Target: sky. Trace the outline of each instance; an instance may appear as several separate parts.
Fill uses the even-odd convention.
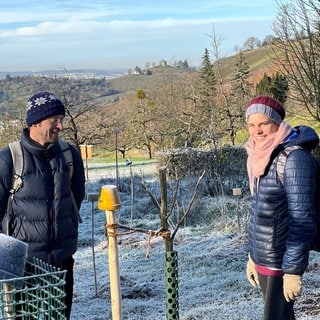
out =
[[[200,66],[205,48],[211,51],[213,31],[221,41],[219,48],[220,56],[233,55],[235,46],[242,47],[244,42],[251,36],[263,41],[267,35],[273,35],[272,25],[278,10],[275,0],[136,0],[10,0],[1,0],[0,7],[0,71],[35,71],[65,69],[100,69],[105,70],[121,68],[132,69],[138,66],[143,69],[147,64],[158,63],[163,59],[170,63],[186,59],[191,67]]]

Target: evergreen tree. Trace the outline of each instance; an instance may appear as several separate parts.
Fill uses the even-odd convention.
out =
[[[271,96],[277,100],[281,103],[285,103],[287,99],[287,93],[289,89],[288,82],[285,76],[280,74],[281,73],[275,73],[277,74],[271,77],[266,74],[265,73],[263,77],[261,80],[256,86],[256,94],[259,95],[267,95]]]
[[[199,81],[197,93],[197,100],[195,100],[195,106],[197,110],[194,121],[196,124],[197,130],[197,134],[199,138],[199,143],[202,144],[206,140],[208,135],[208,131],[212,130],[213,124],[217,122],[218,113],[215,105],[216,87],[217,83],[213,64],[211,63],[208,49],[205,49],[204,53],[201,67],[199,73]]]
[[[215,91],[216,81],[215,73],[214,71],[213,64],[211,64],[210,57],[208,49],[205,49],[205,51],[203,57],[202,64],[200,70],[201,87],[200,89],[202,94],[206,96],[210,96]]]
[[[248,96],[250,96],[251,89],[251,85],[250,85],[248,80],[249,74],[249,66],[246,60],[245,59],[243,52],[238,53],[238,58],[234,66],[234,70],[235,69],[232,83],[232,87],[233,91],[237,96],[239,98],[243,99],[243,98],[247,99]]]
[[[263,77],[260,81],[256,86],[256,95],[271,95],[271,88],[272,80],[270,76],[269,76],[265,73]]]
[[[225,126],[227,131],[229,131],[229,134],[232,145],[234,145],[237,131],[243,128],[243,107],[247,102],[251,94],[251,85],[248,80],[249,74],[249,66],[245,59],[243,52],[239,52],[234,68],[233,78],[231,84],[231,94],[227,107],[225,111]]]
[[[287,93],[289,89],[289,87],[287,79],[285,76],[278,73],[272,78],[271,88],[271,92],[272,96],[276,99],[281,103],[285,103],[285,102],[287,99]]]

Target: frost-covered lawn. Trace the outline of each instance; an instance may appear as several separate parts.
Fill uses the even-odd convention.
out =
[[[179,303],[179,315],[181,320],[224,320],[262,320],[262,298],[260,292],[251,287],[247,281],[245,272],[246,260],[246,232],[238,233],[236,222],[236,213],[219,221],[212,221],[208,224],[202,223],[208,219],[199,217],[199,224],[195,223],[180,229],[173,248],[178,254]],[[121,283],[123,320],[166,320],[165,293],[165,248],[162,238],[151,238],[151,247],[148,248],[148,237],[146,233],[137,232],[130,234],[123,234],[118,237],[118,248]],[[112,319],[110,299],[107,241],[104,228],[105,213],[97,209],[97,203],[84,201],[81,212],[83,220],[79,230],[79,248],[75,256],[75,287],[72,320],[84,319],[107,320]],[[152,208],[150,196],[136,187],[133,205],[130,193],[130,168],[134,176],[143,177],[153,191],[157,193],[156,169],[152,165],[147,173],[140,166],[120,167],[120,179],[124,184],[125,192],[119,193],[122,206],[115,214],[120,224],[147,230],[158,230],[160,226],[159,217]],[[305,286],[303,295],[296,303],[297,320],[311,320],[320,319],[320,253],[311,253],[309,270],[304,276]],[[115,184],[114,169],[101,169],[98,171],[90,171],[87,193],[99,193],[102,184]],[[209,198],[202,200],[202,208],[209,208],[214,205],[219,207],[219,203]],[[226,201],[231,204],[228,208],[236,208],[236,199],[230,197]],[[94,251],[95,259],[93,259],[92,230],[94,230]],[[93,262],[95,262],[96,276],[96,287]],[[150,250],[150,257],[146,258],[147,251]],[[245,214],[241,219],[245,224]],[[202,212],[203,216],[210,213]],[[208,205],[203,205],[204,200]]]

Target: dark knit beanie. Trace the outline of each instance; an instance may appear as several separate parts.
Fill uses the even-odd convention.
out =
[[[26,122],[28,126],[38,123],[47,118],[57,115],[61,115],[65,116],[65,108],[63,104],[56,96],[49,92],[41,92],[32,96],[28,101],[26,107]]]
[[[248,117],[252,114],[256,113],[260,113],[265,115],[267,116],[273,121],[278,124],[280,124],[285,117],[285,110],[283,106],[283,105],[273,98],[268,96],[258,96],[254,98],[248,103],[248,104],[246,108],[246,114],[245,112],[246,121],[248,121]]]

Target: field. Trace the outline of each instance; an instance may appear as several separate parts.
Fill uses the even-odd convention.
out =
[[[181,227],[175,239],[174,250],[177,254],[178,269],[179,303],[178,313],[181,320],[210,320],[215,319],[224,320],[254,320],[261,319],[263,304],[260,292],[250,286],[246,279],[245,269],[247,256],[245,227],[247,222],[249,199],[245,197],[238,199],[234,197],[206,197],[204,200],[200,193],[194,207],[201,206],[201,210],[194,211],[186,224]],[[160,226],[159,216],[148,194],[141,187],[141,181],[157,196],[159,192],[156,164],[145,165],[121,166],[118,173],[120,186],[123,191],[119,193],[122,207],[115,212],[116,219],[122,225],[132,228],[137,231],[130,233],[126,230],[121,230],[117,240],[122,299],[121,308],[124,320],[166,320],[165,277],[165,257],[166,251],[162,237],[148,237],[148,230],[158,230]],[[83,319],[106,320],[112,319],[110,296],[108,257],[108,245],[105,233],[105,213],[97,208],[97,202],[84,201],[81,211],[83,222],[80,226],[79,248],[76,254],[74,302],[72,316],[73,320]],[[320,294],[320,254],[312,252],[309,269],[304,278],[304,292],[295,305],[297,320],[314,320],[320,318],[319,298]],[[103,184],[116,184],[116,173],[114,167],[89,168],[89,179],[87,187],[87,194],[99,194]],[[188,181],[180,194],[180,211],[187,207],[195,182]],[[236,213],[239,209],[241,222],[240,233]],[[130,191],[132,186],[135,192],[133,198]],[[218,214],[226,208],[228,212]]]

